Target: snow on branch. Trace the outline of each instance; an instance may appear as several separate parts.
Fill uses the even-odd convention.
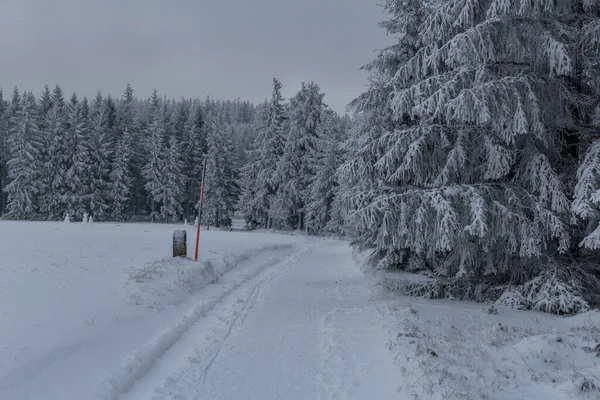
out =
[[[597,207],[600,203],[600,140],[597,140],[590,148],[587,153],[577,172],[577,181],[574,192],[574,197],[571,209],[574,216],[587,220],[598,215]]]
[[[561,181],[557,175],[546,155],[531,150],[535,153],[528,156],[525,163],[519,169],[515,179],[523,184],[523,186],[528,188],[530,192],[536,196],[539,202],[553,211],[559,213],[566,213],[569,209],[569,201],[565,194],[565,190]]]

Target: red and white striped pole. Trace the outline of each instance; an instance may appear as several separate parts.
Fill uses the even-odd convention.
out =
[[[201,186],[201,188],[199,210],[196,241],[195,254],[194,260],[197,261],[198,259],[199,245],[201,225],[202,214],[202,210],[204,199],[205,178],[206,176],[206,158],[203,163],[203,168]]]

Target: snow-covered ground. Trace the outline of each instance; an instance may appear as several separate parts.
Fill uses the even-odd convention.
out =
[[[201,263],[170,258],[172,233],[177,225],[127,224],[81,224],[0,222],[0,399],[145,399],[152,398],[209,399],[258,398],[263,399],[364,398],[371,393],[382,393],[384,399],[394,393],[392,356],[385,348],[386,335],[372,301],[369,283],[353,262],[347,243],[289,235],[210,230],[202,232]],[[192,254],[195,229],[188,226],[188,254]]]
[[[485,305],[401,298],[384,290],[373,277],[363,275],[347,242],[280,234],[211,230],[202,232],[200,263],[170,257],[172,232],[178,225],[24,223],[0,221],[0,399],[119,399],[123,400],[154,399],[541,399],[600,398],[600,392],[581,393],[581,387],[593,389],[600,379],[600,362],[594,347],[600,343],[600,313],[592,312],[569,318],[503,309],[490,313]],[[189,256],[194,248],[195,227],[187,227]]]
[[[175,225],[125,224],[97,224],[88,227],[81,224],[10,222],[2,221],[0,228],[0,399],[83,399],[103,381],[117,380],[121,384],[137,375],[196,320],[202,316],[198,304],[220,295],[229,288],[222,285],[203,289],[209,282],[214,282],[229,270],[241,271],[238,280],[244,280],[276,259],[294,255],[308,244],[306,239],[283,235],[252,235],[242,232],[207,231],[202,233],[200,264],[187,260],[174,261],[170,256],[173,230],[183,228]],[[195,227],[188,227],[188,255],[193,255]]]

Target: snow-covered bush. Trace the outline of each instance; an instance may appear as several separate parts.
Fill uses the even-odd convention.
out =
[[[531,303],[517,290],[519,289],[509,288],[503,292],[499,299],[495,301],[495,305],[510,308],[521,310],[526,310],[531,308]]]
[[[587,303],[579,293],[581,284],[574,279],[567,283],[556,271],[546,271],[539,276],[524,284],[522,290],[525,298],[534,310],[557,314],[570,314],[586,311],[590,308]]]

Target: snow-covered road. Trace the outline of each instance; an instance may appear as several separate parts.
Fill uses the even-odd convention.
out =
[[[369,284],[353,262],[347,242],[319,242],[301,252],[301,257],[278,262],[225,297],[174,346],[120,399],[279,399],[395,399],[394,368],[390,354],[385,347],[387,335],[383,330]],[[232,276],[219,283],[227,285]]]

